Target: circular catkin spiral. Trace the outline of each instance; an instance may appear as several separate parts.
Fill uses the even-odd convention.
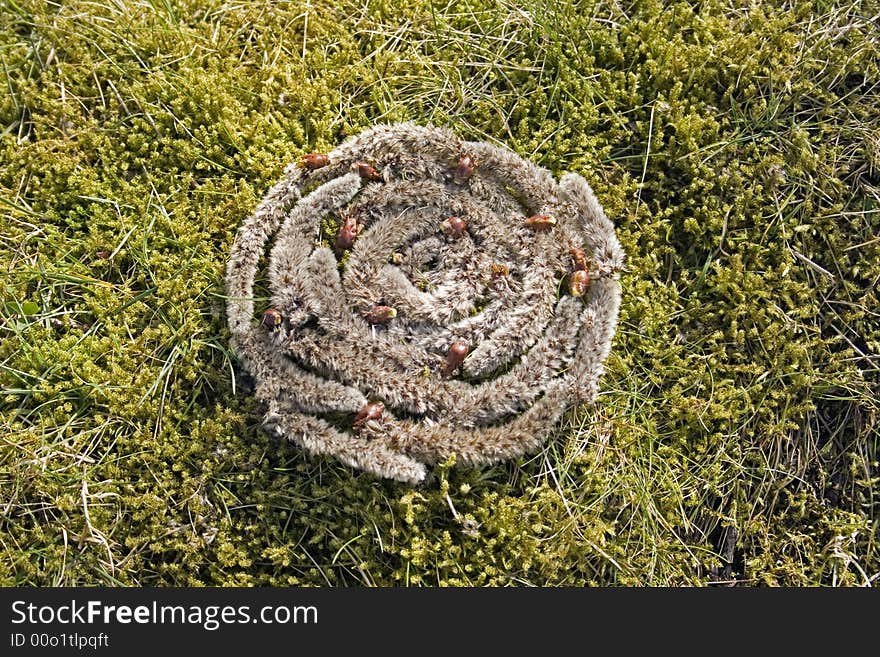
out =
[[[593,400],[616,325],[620,294],[616,277],[624,258],[610,222],[584,179],[569,172],[557,182],[548,171],[488,143],[462,141],[447,130],[406,123],[372,128],[346,141],[328,154],[309,154],[289,168],[239,230],[227,267],[228,316],[233,348],[256,381],[256,395],[268,405],[264,426],[315,454],[331,454],[347,464],[378,475],[408,482],[422,481],[428,466],[455,454],[459,463],[488,464],[533,451],[543,443],[565,410],[575,403]],[[254,307],[255,279],[267,282],[272,299]]]

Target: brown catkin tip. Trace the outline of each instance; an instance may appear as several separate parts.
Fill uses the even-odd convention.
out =
[[[504,148],[481,142],[465,142],[446,129],[404,123],[376,126],[346,140],[329,153],[307,153],[298,159],[239,229],[226,267],[227,307],[233,349],[257,383],[254,394],[267,405],[264,428],[315,455],[330,454],[349,466],[408,483],[423,481],[428,467],[455,455],[458,463],[486,465],[538,450],[569,406],[593,401],[616,327],[623,255],[613,227],[583,177],[567,172],[558,183],[551,173]],[[271,296],[262,315],[254,315],[256,280],[267,280]]]

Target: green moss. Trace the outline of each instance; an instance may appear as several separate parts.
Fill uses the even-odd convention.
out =
[[[528,4],[513,12],[491,2],[470,2],[467,9],[324,1],[282,4],[182,0],[152,4],[20,0],[0,17],[5,94],[0,97],[0,224],[3,238],[0,319],[0,496],[1,580],[3,584],[268,585],[700,585],[734,579],[747,585],[861,585],[878,571],[878,281],[880,274],[878,55],[874,29],[856,3],[768,3],[737,9],[720,2],[668,2]],[[236,230],[288,163],[307,150],[325,151],[374,122],[407,119],[449,126],[467,138],[497,140],[555,172],[578,171],[591,181],[629,254],[620,324],[597,406],[573,411],[556,439],[533,458],[482,470],[444,466],[420,489],[386,482],[276,443],[259,429],[260,414],[228,349],[221,273]]]

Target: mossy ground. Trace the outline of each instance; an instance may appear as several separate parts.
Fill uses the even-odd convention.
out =
[[[8,585],[709,585],[876,585],[880,571],[880,375],[880,216],[880,115],[877,4],[866,2],[512,2],[422,2],[409,10],[381,0],[320,0],[266,3],[261,0],[7,0],[0,5],[0,238],[0,382],[0,583]],[[499,142],[555,172],[578,171],[592,183],[629,255],[619,327],[597,405],[575,411],[543,451],[516,463],[484,469],[442,467],[419,489],[381,480],[277,442],[261,432],[259,408],[244,389],[227,344],[222,275],[234,232],[288,163],[305,151],[329,149],[369,125],[398,119],[449,126],[466,138]]]

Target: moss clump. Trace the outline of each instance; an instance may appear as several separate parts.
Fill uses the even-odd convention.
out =
[[[514,12],[480,0],[467,10],[312,0],[309,6],[181,0],[158,4],[18,1],[0,16],[6,94],[0,96],[0,221],[3,304],[0,308],[0,499],[4,500],[0,581],[5,584],[268,585],[641,584],[862,585],[880,571],[878,524],[878,324],[880,108],[875,30],[858,3],[765,3],[740,9],[721,2],[641,2],[524,7]],[[504,467],[440,470],[420,489],[384,482],[274,442],[258,426],[260,415],[228,350],[221,274],[235,230],[290,161],[306,151],[323,151],[376,122],[404,120],[450,126],[465,138],[495,140],[552,170],[583,173],[613,220],[629,258],[619,325],[597,407],[577,410],[541,454]]]

